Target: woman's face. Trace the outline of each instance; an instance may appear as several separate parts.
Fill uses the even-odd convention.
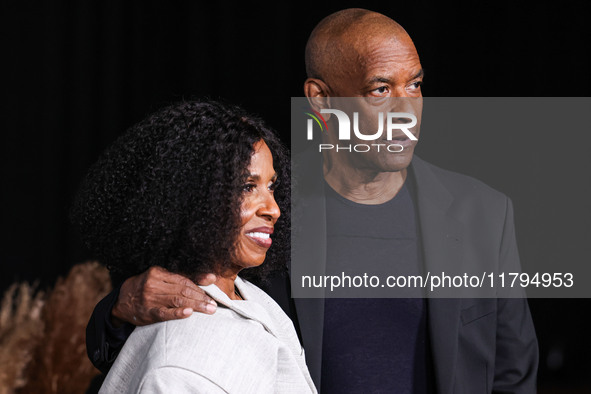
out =
[[[241,207],[241,215],[242,225],[238,239],[236,254],[238,265],[245,268],[261,265],[264,260],[267,252],[272,242],[270,236],[273,232],[275,224],[280,215],[280,210],[274,199],[274,189],[277,176],[273,167],[273,158],[271,152],[265,142],[261,140],[253,145],[254,151],[248,169],[249,175],[243,190],[243,201]]]

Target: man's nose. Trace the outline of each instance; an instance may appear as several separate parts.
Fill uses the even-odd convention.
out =
[[[414,114],[415,116],[420,117],[422,110],[422,97],[392,97],[390,99],[389,112],[408,113]],[[394,119],[396,123],[409,123],[411,119],[405,118]]]
[[[399,98],[410,97],[415,97],[408,92],[405,86],[396,86],[395,89],[393,89],[391,97]]]

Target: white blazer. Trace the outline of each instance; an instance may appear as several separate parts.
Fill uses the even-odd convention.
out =
[[[254,285],[238,277],[234,282],[245,301],[233,301],[215,285],[201,287],[219,304],[216,313],[212,315],[197,313],[186,319],[169,321],[136,328],[125,344],[100,389],[100,393],[258,393],[317,393],[306,366],[304,354],[292,322],[271,297]]]

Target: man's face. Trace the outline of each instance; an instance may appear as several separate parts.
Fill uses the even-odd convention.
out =
[[[419,138],[422,107],[421,85],[423,78],[423,73],[417,52],[410,38],[405,34],[388,32],[368,39],[358,39],[345,46],[348,52],[343,62],[336,66],[335,72],[328,75],[325,82],[329,86],[331,98],[338,108],[342,101],[337,97],[359,97],[361,100],[355,100],[355,108],[351,108],[351,100],[341,105],[349,106],[349,110],[359,112],[360,130],[365,129],[369,132],[377,130],[377,112],[406,112],[414,114],[417,118],[417,125],[410,130],[415,137]],[[386,141],[385,131],[378,143],[398,143],[405,148],[399,153],[376,151],[354,154],[354,165],[358,168],[374,169],[382,172],[399,171],[405,169],[410,163],[416,142],[410,140],[399,130],[394,132],[393,141]],[[368,142],[355,139],[350,142],[355,144]]]

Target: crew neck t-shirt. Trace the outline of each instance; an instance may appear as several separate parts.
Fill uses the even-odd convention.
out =
[[[427,328],[427,305],[419,289],[408,288],[402,298],[326,298],[324,316],[321,393],[433,393],[433,378]],[[361,204],[345,199],[325,183],[327,223],[327,256],[326,265],[327,275],[376,275],[383,281],[389,275],[419,275],[423,271],[416,211],[410,182],[406,182],[396,196],[386,203],[375,205]]]

